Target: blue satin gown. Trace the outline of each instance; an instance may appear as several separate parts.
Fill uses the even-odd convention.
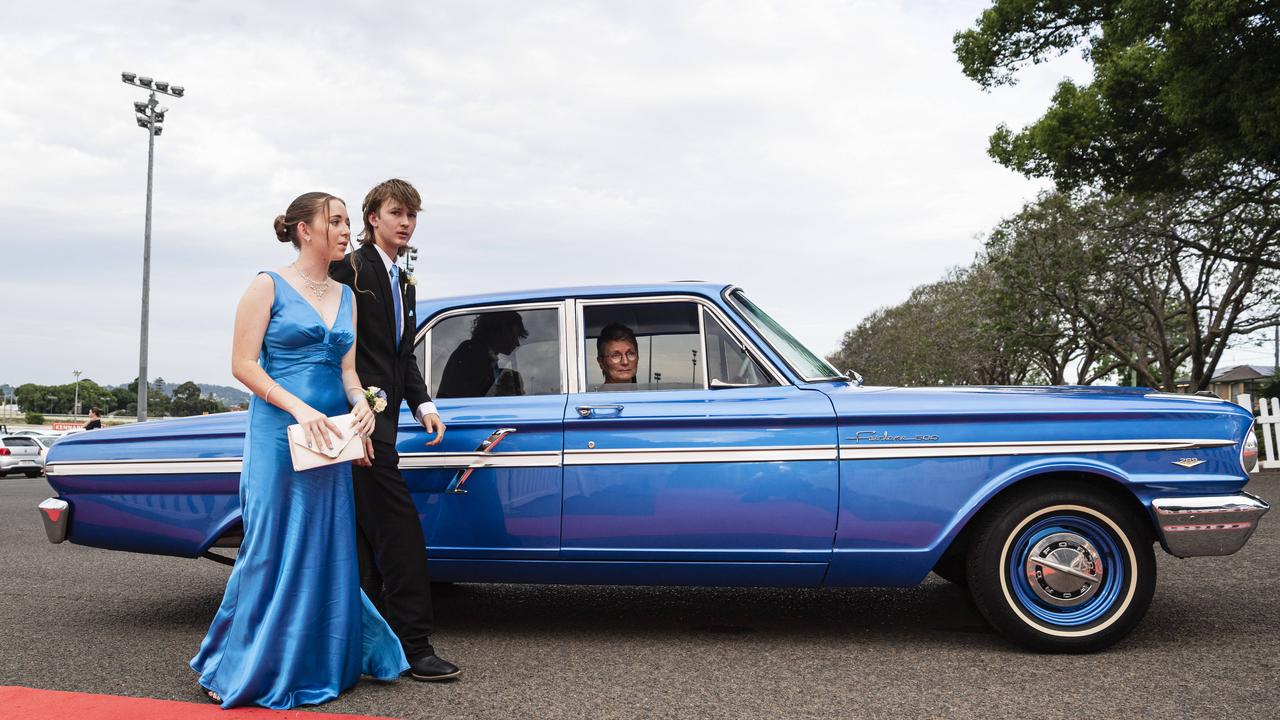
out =
[[[356,684],[362,673],[386,680],[397,678],[408,666],[399,641],[359,587],[356,541],[356,525],[350,463],[343,463],[301,472],[293,471],[285,428],[296,421],[287,413],[255,397],[250,402],[240,485],[244,539],[221,604],[191,666],[200,676],[200,684],[220,694],[224,708],[249,705],[280,709],[329,701]],[[316,409],[330,416],[349,412],[342,385],[340,361],[354,342],[351,289],[343,285],[339,311],[331,329],[304,298],[277,274],[269,272],[276,289],[259,362],[279,385]]]

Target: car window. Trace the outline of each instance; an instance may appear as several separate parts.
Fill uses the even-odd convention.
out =
[[[760,364],[755,361],[733,335],[704,306],[703,311],[703,325],[706,337],[706,354],[708,378],[713,388],[718,384],[740,386],[767,386],[776,384]]]
[[[24,437],[9,437],[3,439],[4,446],[12,448],[15,447],[30,447],[37,446],[37,443],[32,439]]]
[[[800,376],[809,381],[840,378],[844,377],[829,363],[803,345],[781,325],[748,299],[740,290],[735,290],[730,296],[730,300],[740,311],[748,321]]]
[[[425,360],[426,346],[430,348],[430,376],[427,380],[432,396],[439,398],[472,398],[502,396],[559,394],[562,390],[562,369],[559,311],[553,308],[523,310],[493,310],[455,315],[441,320],[429,332],[429,343],[420,343],[417,349],[419,361]]]
[[[699,306],[692,302],[649,302],[641,303],[589,305],[583,308],[584,336],[583,357],[585,361],[587,391],[702,389],[706,387],[706,375],[699,324]],[[605,376],[606,367],[610,370],[611,378]]]

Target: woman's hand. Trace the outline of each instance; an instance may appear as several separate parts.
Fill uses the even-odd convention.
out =
[[[340,428],[326,416],[308,405],[304,405],[293,414],[295,419],[301,425],[307,441],[308,448],[318,448],[322,444],[330,449],[334,448],[333,437],[342,435]]]
[[[375,416],[368,404],[367,399],[361,394],[352,406],[352,413],[353,417],[352,426],[356,433],[362,437],[366,437],[370,436],[374,429],[375,423]]]

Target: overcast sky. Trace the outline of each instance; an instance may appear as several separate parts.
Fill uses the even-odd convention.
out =
[[[229,351],[234,305],[255,271],[290,263],[294,251],[274,240],[271,221],[298,193],[321,188],[357,204],[371,185],[394,175],[415,182],[426,202],[417,228],[419,295],[470,293],[514,288],[697,278],[737,283],[814,349],[827,354],[859,319],[973,257],[983,234],[1043,187],[996,165],[985,154],[988,136],[999,121],[1021,126],[1042,113],[1059,78],[1088,71],[1077,57],[1035,67],[1016,87],[985,93],[960,73],[950,37],[973,23],[984,2],[429,2],[384,4],[348,1],[339,3],[109,2],[8,4],[0,31],[0,202],[6,221],[0,235],[0,290],[6,299],[0,382],[69,383],[73,368],[106,385],[128,381],[137,374],[147,134],[133,123],[131,103],[146,94],[119,81],[123,69],[185,85],[188,96],[163,102],[171,109],[156,149],[149,375],[230,384]]]

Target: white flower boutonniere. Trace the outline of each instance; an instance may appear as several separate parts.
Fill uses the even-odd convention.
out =
[[[406,284],[412,286],[417,286],[418,282],[415,276],[406,272],[404,276]]]
[[[374,413],[379,413],[383,411],[387,408],[387,396],[385,391],[376,386],[370,386],[364,389],[364,396],[370,407]]]

